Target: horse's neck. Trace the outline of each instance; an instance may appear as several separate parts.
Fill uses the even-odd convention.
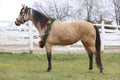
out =
[[[39,33],[41,39],[42,37],[43,36],[45,31],[43,27],[42,29],[40,22],[38,21],[33,20],[35,19],[31,19],[31,20],[35,26]]]
[[[37,29],[41,38],[43,37],[41,36],[43,36],[45,31],[44,27],[42,27],[41,23],[38,19],[38,21],[35,20],[33,16],[32,12],[31,10],[31,15],[30,19],[33,23]]]
[[[32,12],[32,19],[33,17],[34,21],[39,22],[42,28],[44,28],[45,24],[48,22],[49,18],[43,14],[33,9],[32,8],[31,14]]]

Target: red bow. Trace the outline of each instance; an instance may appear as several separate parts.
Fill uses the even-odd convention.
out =
[[[44,44],[43,43],[42,41],[39,41],[39,45],[40,47]]]

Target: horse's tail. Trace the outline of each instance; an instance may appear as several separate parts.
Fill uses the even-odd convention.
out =
[[[99,68],[99,66],[98,66],[100,62],[101,64],[101,45],[100,34],[98,29],[95,25],[94,27],[96,31],[96,39],[95,43],[96,51],[96,58],[97,62],[96,60],[96,64]]]

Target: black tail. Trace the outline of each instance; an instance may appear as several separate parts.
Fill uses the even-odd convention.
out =
[[[100,55],[101,51],[101,45],[100,34],[98,29],[95,25],[94,27],[96,31],[96,40],[95,44],[96,50],[98,55]]]
[[[94,27],[96,31],[96,40],[95,44],[96,50],[96,63],[100,70],[100,73],[104,72],[103,71],[103,67],[101,61],[101,44],[100,35],[99,31],[95,25]]]

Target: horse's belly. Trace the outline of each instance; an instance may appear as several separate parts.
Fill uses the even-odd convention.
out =
[[[62,38],[52,42],[54,46],[55,45],[69,45],[77,42],[78,41],[80,40],[76,38],[64,37],[66,38]]]

